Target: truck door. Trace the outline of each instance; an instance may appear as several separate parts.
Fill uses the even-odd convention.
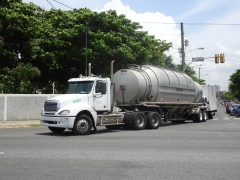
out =
[[[107,102],[108,104],[108,98],[107,93],[110,93],[108,92],[107,91],[107,82],[105,81],[97,81],[95,85],[94,94],[94,107],[96,111],[105,111],[109,110],[106,108],[108,107]]]

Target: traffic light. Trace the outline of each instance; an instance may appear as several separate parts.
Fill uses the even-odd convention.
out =
[[[219,54],[215,54],[215,62],[216,64],[219,63]]]
[[[220,61],[221,63],[225,63],[225,59],[224,54],[220,54]]]

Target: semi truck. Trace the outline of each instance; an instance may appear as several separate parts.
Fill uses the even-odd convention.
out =
[[[202,86],[192,80],[189,76],[182,72],[175,71],[157,66],[149,65],[130,65],[125,69],[120,69],[113,74],[113,67],[114,61],[112,61],[110,68],[111,69],[110,78],[106,78],[91,74],[91,65],[89,64],[88,76],[84,76],[80,75],[76,78],[72,78],[68,80],[68,89],[66,94],[54,97],[45,101],[40,117],[40,124],[49,128],[49,130],[55,133],[60,133],[67,129],[72,131],[77,135],[86,135],[90,133],[92,129],[97,132],[97,126],[104,126],[108,129],[119,129],[123,127],[139,130],[147,129],[157,129],[165,122],[170,121],[174,123],[182,123],[186,121],[200,122],[204,122],[208,119],[207,111],[207,107],[206,103],[202,101],[203,95],[203,90]]]

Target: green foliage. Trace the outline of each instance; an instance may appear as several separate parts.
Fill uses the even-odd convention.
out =
[[[39,77],[41,74],[38,68],[37,67],[33,67],[30,63],[27,63],[26,65],[22,63],[19,63],[19,65],[11,70],[7,69],[9,68],[4,68],[1,73],[0,78],[0,91],[3,93],[25,93],[23,94],[30,93],[34,93],[34,92],[36,89],[30,80],[34,79],[35,77]]]
[[[230,81],[229,86],[229,91],[233,94],[231,95],[240,101],[240,70],[238,70],[240,69],[236,70],[236,72],[231,75],[229,81]]]
[[[237,100],[231,92],[223,92],[225,93],[221,93],[220,98],[221,96],[221,99],[225,100],[236,101],[237,101]]]
[[[192,67],[187,67],[185,71],[186,74],[194,80],[192,81],[194,81],[201,85],[206,85],[205,80],[201,79],[198,79],[197,75],[196,77],[196,72],[195,71],[190,68]],[[175,66],[175,70],[182,71],[182,66],[183,65],[179,64]]]
[[[86,8],[66,11],[52,9],[48,11],[44,10],[32,3],[24,3],[20,0],[2,0],[1,6],[0,17],[1,21],[0,25],[1,35],[4,40],[4,46],[0,47],[0,59],[2,60],[0,64],[0,92],[9,93],[15,92],[20,93],[34,93],[38,87],[32,84],[36,83],[40,84],[45,83],[51,86],[54,81],[57,84],[66,83],[69,78],[73,77],[77,77],[81,74],[85,75],[86,65],[86,61],[92,64],[92,73],[104,76],[109,76],[110,72],[110,62],[115,59],[114,69],[126,68],[128,64],[150,64],[162,66],[177,70],[178,66],[173,64],[171,57],[164,54],[172,45],[171,43],[158,39],[141,30],[142,28],[139,23],[127,19],[125,15],[117,15],[116,11],[110,10],[100,14],[92,11]],[[204,82],[196,78],[194,73],[191,69],[187,69],[186,73],[196,81]],[[41,88],[43,93],[45,89],[52,89],[46,86]],[[62,92],[60,88],[58,91]]]

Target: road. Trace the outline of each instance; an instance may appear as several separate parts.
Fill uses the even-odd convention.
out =
[[[240,119],[227,115],[224,108],[220,106],[216,115],[213,120],[209,120],[204,123],[194,123],[190,122],[182,124],[165,123],[157,130],[144,130],[140,131],[126,130],[120,130],[110,131],[103,128],[99,128],[96,134],[92,133],[87,136],[74,136],[71,131],[67,131],[60,135],[56,135],[52,133],[45,127],[20,128],[10,129],[0,129],[0,180],[10,180],[42,179],[46,180],[73,179],[89,179],[94,180],[109,179],[120,180],[134,179],[153,180],[162,179],[166,180],[175,179],[188,179],[239,180],[240,176]]]

